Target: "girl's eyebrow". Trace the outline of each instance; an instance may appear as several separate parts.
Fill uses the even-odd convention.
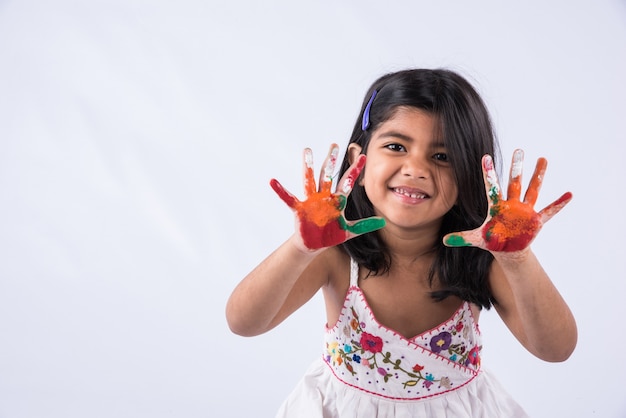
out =
[[[379,135],[379,138],[386,138],[391,137],[401,139],[409,142],[413,142],[413,138],[410,136],[399,132],[393,131],[387,131],[389,132],[384,132]]]
[[[395,131],[387,131],[389,132],[384,132],[379,135],[378,139],[387,138],[397,138],[408,142],[412,142],[415,140],[411,136]],[[444,141],[439,139],[433,141],[430,145],[431,148],[446,148]]]

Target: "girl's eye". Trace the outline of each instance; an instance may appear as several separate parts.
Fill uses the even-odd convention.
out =
[[[387,148],[393,151],[400,152],[406,151],[406,148],[399,144],[393,143],[385,146]]]
[[[437,153],[433,155],[433,157],[434,159],[440,162],[449,162],[448,155],[444,153]]]

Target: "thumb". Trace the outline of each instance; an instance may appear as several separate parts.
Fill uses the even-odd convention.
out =
[[[467,231],[451,233],[448,234],[443,237],[443,242],[445,246],[452,247],[462,247],[479,246],[483,241],[479,231],[475,230]]]
[[[354,236],[360,235],[375,231],[384,227],[386,223],[383,217],[371,217],[363,219],[346,223],[344,229],[346,229]]]

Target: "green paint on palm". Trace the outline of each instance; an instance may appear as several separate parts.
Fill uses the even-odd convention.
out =
[[[446,239],[444,243],[448,246],[453,247],[457,247],[472,246],[472,244],[466,241],[462,236],[458,235],[451,235],[446,238]]]

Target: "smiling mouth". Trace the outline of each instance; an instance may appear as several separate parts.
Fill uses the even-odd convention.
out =
[[[393,191],[398,194],[414,199],[424,199],[429,198],[429,195],[420,191],[405,188],[399,187],[395,188],[392,188]]]

